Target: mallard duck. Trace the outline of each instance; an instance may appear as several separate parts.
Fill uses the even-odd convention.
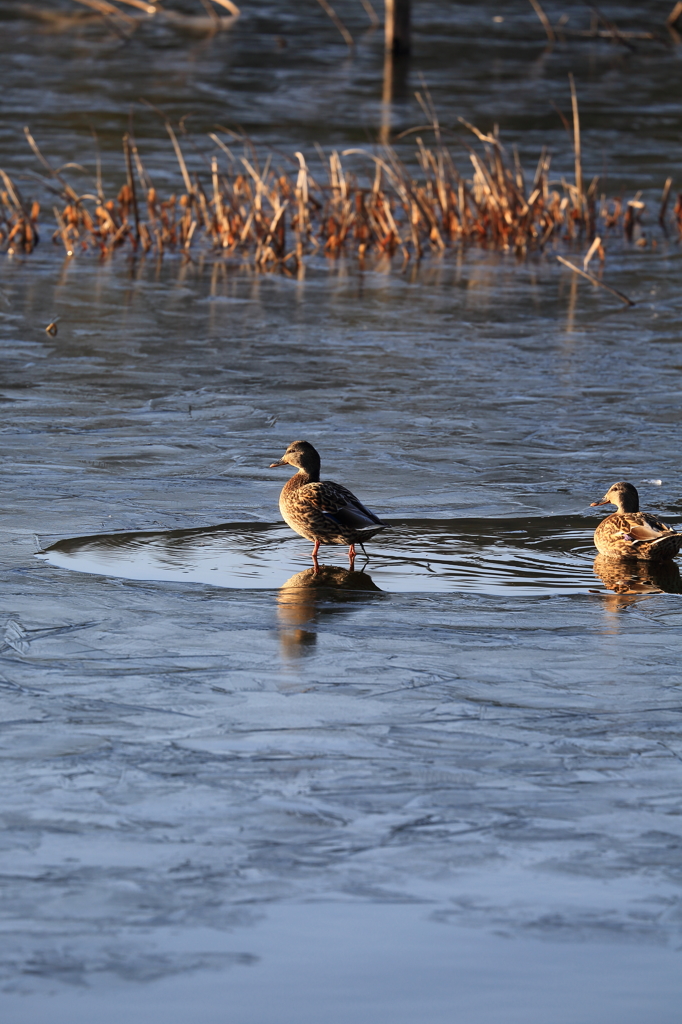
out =
[[[682,546],[682,534],[673,531],[654,516],[639,511],[639,496],[635,486],[626,482],[616,482],[601,500],[591,503],[592,507],[608,504],[616,505],[616,512],[606,517],[599,525],[594,534],[594,542],[600,554],[613,558],[633,558],[642,560],[661,561],[675,557]]]
[[[284,520],[296,532],[314,543],[312,558],[316,572],[318,568],[317,556],[320,544],[349,544],[349,561],[352,567],[356,555],[355,544],[361,544],[386,527],[377,516],[363,505],[349,489],[332,481],[320,481],[320,455],[308,441],[296,441],[289,445],[281,459],[271,464],[270,468],[289,464],[299,470],[285,485],[280,496],[279,507]]]

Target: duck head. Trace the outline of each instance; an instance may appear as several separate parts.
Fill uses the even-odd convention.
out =
[[[313,481],[319,480],[320,466],[320,456],[316,449],[308,441],[298,440],[289,445],[281,459],[271,464],[269,468],[273,468],[288,464],[296,468],[301,472],[305,474]]]
[[[605,495],[601,500],[591,503],[591,507],[601,506],[607,504],[616,504],[618,513],[635,513],[639,511],[639,498],[637,490],[633,485],[627,482],[617,482],[609,488]]]

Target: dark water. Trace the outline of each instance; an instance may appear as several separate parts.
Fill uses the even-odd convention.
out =
[[[502,595],[511,587],[516,594],[552,595],[593,592],[595,573],[610,591],[623,579],[650,583],[655,589],[675,593],[680,592],[680,576],[675,562],[647,565],[632,561],[593,557],[592,539],[581,519],[562,518],[467,520],[414,519],[386,524],[389,531],[380,541],[368,542],[371,551],[358,555],[358,568],[329,565],[316,572],[310,564],[310,554],[285,525],[230,524],[194,530],[113,534],[59,541],[39,555],[51,565],[86,573],[140,580],[199,583],[217,587],[320,591],[320,597],[336,591],[370,591],[434,593],[465,592]],[[282,582],[293,566],[301,567],[292,577]]]
[[[174,120],[182,118],[194,145],[209,153],[215,149],[204,134],[219,125],[248,132],[256,141],[278,146],[290,157],[300,147],[314,163],[316,141],[325,147],[372,144],[381,123],[383,60],[381,31],[373,32],[359,0],[336,0],[334,6],[358,42],[352,55],[316,0],[294,5],[275,0],[253,0],[243,5],[243,17],[234,29],[211,38],[189,37],[157,22],[144,25],[125,43],[112,33],[88,28],[55,31],[32,18],[20,17],[16,0],[0,0],[3,87],[0,143],[3,165],[10,172],[40,170],[22,135],[27,123],[56,165],[76,160],[93,176],[95,167],[94,128],[103,151],[105,184],[122,183],[121,135],[129,128],[131,109],[142,155],[157,186],[177,178],[177,169],[162,120],[141,101],[145,99]],[[523,159],[533,171],[542,145],[551,146],[557,178],[572,171],[572,142],[557,109],[570,119],[569,71],[574,74],[579,95],[586,180],[600,174],[609,193],[652,189],[657,200],[666,177],[680,170],[679,138],[682,116],[677,98],[682,72],[679,53],[664,25],[673,5],[661,0],[644,5],[604,3],[598,8],[623,31],[654,31],[656,41],[632,41],[633,52],[603,39],[597,42],[574,40],[547,50],[544,31],[527,0],[505,2],[421,0],[415,4],[413,59],[397,70],[397,93],[392,116],[395,132],[423,123],[424,116],[413,94],[427,86],[460,165],[471,172],[464,143],[472,140],[457,118],[462,117],[489,132],[498,123],[504,142],[516,143]],[[544,6],[553,23],[568,14],[566,29],[589,30],[592,17],[588,5],[547,0]],[[185,146],[189,169],[205,173],[205,163],[191,145]],[[203,13],[198,0],[172,0],[171,8]],[[79,10],[72,0],[51,0],[50,9]],[[413,142],[404,143],[405,153],[414,150]]]
[[[376,589],[394,592],[503,592],[509,586],[526,593],[580,593],[593,582],[592,561],[583,552],[592,548],[584,523],[578,519],[569,535],[567,517],[560,517],[560,524],[547,519],[538,522],[539,529],[526,519],[506,521],[414,519],[390,524],[381,541],[367,542],[372,554],[358,556],[364,567],[347,575],[363,589],[361,576],[373,580]],[[221,527],[169,533],[116,534],[56,542],[42,557],[50,564],[79,571],[137,579],[193,582],[225,587],[287,588],[298,584],[282,580],[292,566],[310,566],[309,544],[302,542],[284,525],[276,527],[233,524]],[[566,553],[566,546],[581,539],[583,551]],[[333,571],[348,572],[339,566],[329,568]],[[292,578],[297,581],[303,569]]]
[[[478,250],[404,269],[310,260],[298,280],[202,261],[70,260],[43,243],[27,261],[0,256],[4,495],[0,513],[3,594],[0,872],[3,918],[0,943],[3,1019],[11,1022],[232,1021],[236,1024],[459,1021],[475,1024],[674,1024],[680,1006],[682,709],[679,570],[605,566],[591,545],[596,501],[617,478],[633,480],[646,508],[682,523],[679,465],[682,376],[678,242],[657,232],[655,205],[644,219],[654,249],[613,242],[606,257],[609,278],[638,302],[632,310],[564,276],[549,252],[523,262]],[[124,44],[93,32],[39,35],[7,2],[1,6],[4,90],[0,164],[13,172],[29,166],[16,141],[28,122],[61,160],[77,158],[93,123],[103,143],[105,175],[117,182],[119,139],[132,101],[143,94],[177,115],[196,110],[197,132],[229,117],[278,147],[363,141],[380,119],[381,49],[370,37],[351,58],[316,5],[245,4],[245,18],[229,36],[196,42],[157,28]],[[411,84],[422,70],[447,123],[459,115],[502,128],[528,155],[546,140],[570,169],[570,148],[550,99],[567,111],[566,71],[576,75],[594,174],[605,159],[612,184],[654,191],[679,168],[678,50],[640,42],[634,55],[606,42],[567,44],[545,54],[541,28],[527,5],[419,3]],[[349,574],[344,549],[323,549],[321,577],[310,574],[309,546],[278,522],[277,497],[287,473],[266,468],[299,436],[317,444],[325,475],[345,483],[392,525]],[[175,174],[158,123],[140,111],[137,132],[161,175]],[[624,29],[664,21],[670,4],[603,8]],[[394,112],[398,127],[418,120],[407,84]],[[365,17],[360,5],[337,4],[355,35]],[[571,20],[589,26],[589,11],[570,5]],[[58,314],[57,338],[43,329]]]

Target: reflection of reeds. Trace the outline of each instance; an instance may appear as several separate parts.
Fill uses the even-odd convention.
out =
[[[214,4],[227,11],[227,15],[220,15],[208,0],[198,0],[198,7],[203,7],[203,14],[186,14],[164,5],[164,0],[115,0],[72,0],[76,4],[88,9],[56,10],[30,3],[22,3],[21,8],[23,14],[45,24],[55,31],[64,31],[87,24],[99,24],[123,39],[128,38],[141,26],[152,21],[163,22],[182,33],[209,35],[232,28],[240,16],[240,8],[231,0],[213,0]]]
[[[307,253],[322,252],[330,256],[355,252],[358,256],[402,254],[403,259],[419,258],[426,252],[442,252],[461,243],[474,243],[520,254],[541,249],[551,240],[591,242],[598,230],[603,239],[615,230],[631,238],[639,229],[644,206],[638,195],[628,202],[598,198],[598,178],[583,186],[577,104],[573,91],[575,139],[575,180],[550,181],[550,157],[544,148],[529,185],[515,150],[511,159],[496,133],[488,135],[467,124],[480,145],[465,145],[473,173],[467,176],[458,169],[430,105],[423,106],[432,123],[416,131],[418,172],[388,144],[377,151],[354,149],[322,156],[326,181],[313,175],[303,153],[296,153],[295,172],[273,167],[273,152],[262,165],[252,141],[228,132],[226,138],[244,143],[244,156],[237,156],[218,133],[209,135],[220,151],[206,161],[206,173],[191,173],[174,127],[166,125],[180,170],[181,188],[161,197],[144,168],[135,141],[128,132],[123,139],[125,182],[116,196],[105,197],[99,172],[94,192],[79,193],[65,178],[63,169],[54,170],[27,129],[27,140],[48,176],[42,183],[59,200],[53,207],[57,228],[52,237],[70,254],[89,249],[107,255],[121,247],[160,254],[172,250],[188,253],[199,245],[270,268],[300,261]],[[0,170],[0,244],[9,252],[31,252],[38,240],[38,202],[24,200],[15,181]],[[682,226],[682,198],[673,209],[679,231]],[[663,223],[671,183],[667,181],[661,217]],[[427,131],[435,137],[431,146],[424,141]]]

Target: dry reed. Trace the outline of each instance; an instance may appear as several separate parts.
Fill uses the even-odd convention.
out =
[[[667,45],[665,29],[675,45],[679,44],[680,38],[675,26],[682,13],[682,3],[677,2],[660,30],[622,30],[595,5],[585,0],[584,6],[591,14],[590,28],[578,29],[566,27],[570,17],[564,13],[559,19],[556,24],[552,25],[539,0],[528,0],[542,25],[551,47],[557,42],[565,43],[568,39],[601,40],[608,40],[613,43],[617,43],[630,51],[635,51],[634,41],[650,42]],[[641,18],[651,14],[645,6],[641,6],[633,12]]]
[[[429,102],[419,97],[432,123],[416,130],[416,166],[403,160],[394,146],[320,154],[326,182],[314,175],[303,153],[296,152],[293,171],[275,167],[273,152],[262,165],[253,142],[226,130],[209,134],[218,151],[204,156],[206,171],[194,174],[188,167],[178,135],[170,124],[166,125],[179,167],[181,188],[161,196],[146,171],[134,139],[128,132],[123,139],[125,181],[116,195],[105,196],[98,168],[94,191],[79,193],[60,170],[54,170],[27,129],[25,137],[47,176],[41,179],[43,188],[51,192],[56,226],[51,239],[69,255],[91,250],[107,256],[118,248],[160,254],[173,250],[187,254],[198,247],[249,260],[261,267],[286,266],[310,253],[373,255],[400,253],[405,261],[470,243],[520,254],[543,249],[549,242],[587,243],[619,233],[642,244],[641,220],[645,207],[639,193],[629,201],[601,196],[597,177],[584,187],[577,103],[573,90],[575,159],[574,178],[550,179],[550,154],[543,148],[533,175],[527,179],[515,149],[511,158],[497,136],[467,125],[479,146],[464,144],[471,165],[468,175],[458,169]],[[39,201],[25,199],[15,180],[0,169],[0,249],[10,254],[32,252],[39,239]],[[666,180],[659,217],[665,230],[670,220],[667,210],[672,181]],[[678,196],[672,215],[678,233],[682,233],[682,196]],[[244,155],[236,156],[224,139],[244,143]],[[429,131],[434,144],[423,141]],[[596,250],[603,261],[601,241]]]
[[[241,15],[240,8],[231,0],[197,0],[197,8],[203,9],[201,14],[188,14],[165,5],[166,0],[71,0],[78,6],[72,9],[58,9],[26,2],[20,4],[23,15],[49,25],[53,31],[63,31],[86,24],[100,24],[122,39],[127,39],[142,26],[151,22],[163,22],[183,33],[210,35],[232,28]],[[216,8],[228,13],[220,14]]]
[[[636,303],[629,298],[623,293],[601,281],[588,272],[585,265],[582,269],[558,254],[557,260],[577,274],[583,277],[589,281],[594,285],[600,287],[619,298],[626,306],[634,306]]]

